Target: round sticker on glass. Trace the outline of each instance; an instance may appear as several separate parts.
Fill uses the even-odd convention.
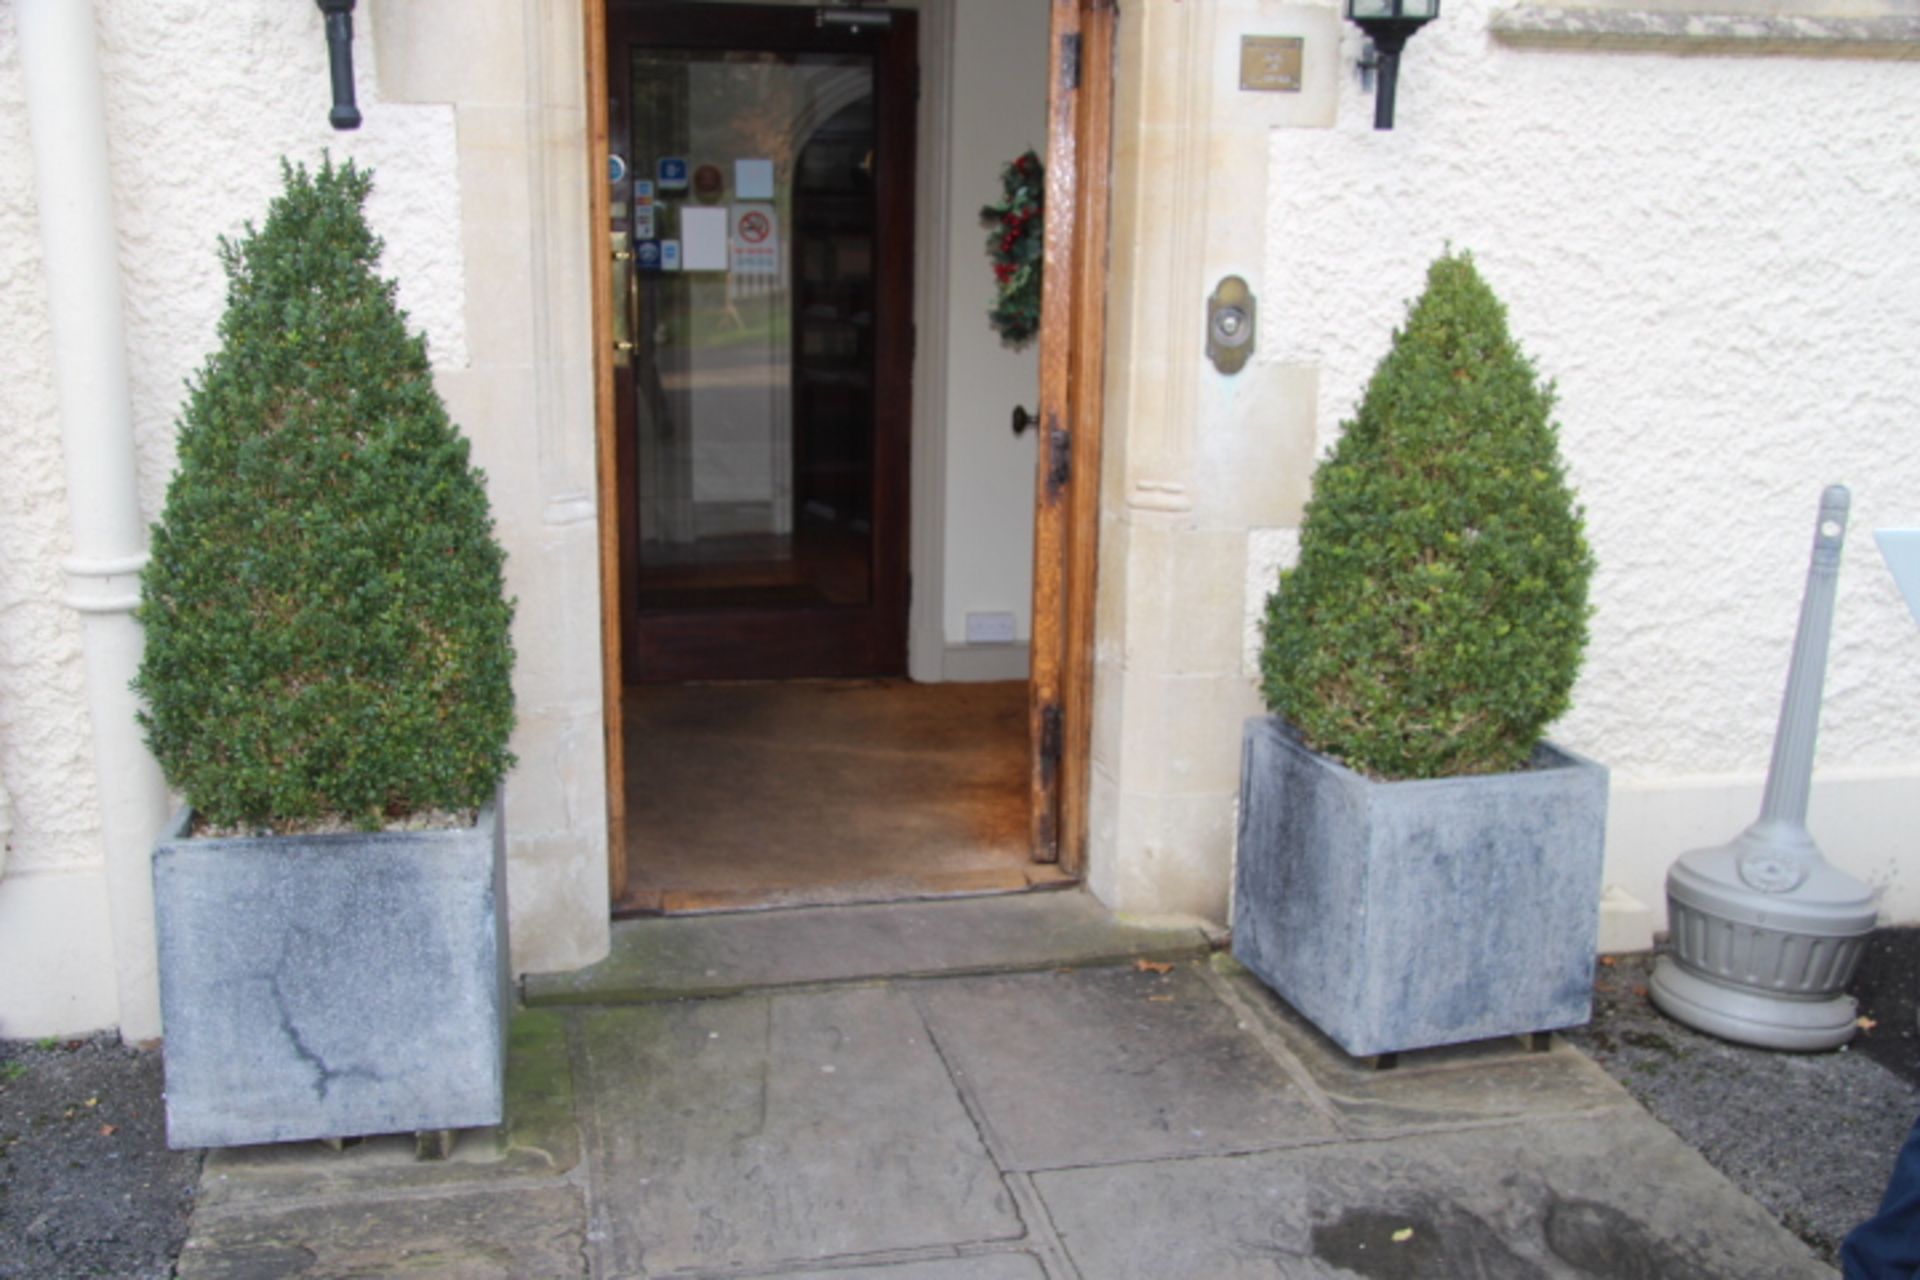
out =
[[[628,171],[628,164],[622,156],[615,154],[609,156],[609,178],[611,183],[618,184],[626,178]]]
[[[717,202],[723,194],[724,182],[722,171],[716,164],[702,164],[695,170],[692,180],[693,193],[700,202],[710,204]]]

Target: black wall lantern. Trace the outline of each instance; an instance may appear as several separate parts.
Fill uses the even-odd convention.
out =
[[[324,16],[329,53],[333,105],[329,113],[329,122],[337,130],[349,130],[359,128],[363,118],[356,105],[351,45],[352,35],[352,14],[357,0],[316,0],[317,6]]]
[[[1378,70],[1374,127],[1379,131],[1392,128],[1400,53],[1411,35],[1438,15],[1440,0],[1348,0],[1346,16],[1371,38],[1375,53],[1362,64],[1363,68]]]

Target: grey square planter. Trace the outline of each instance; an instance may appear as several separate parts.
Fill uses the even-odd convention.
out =
[[[1233,927],[1233,955],[1352,1056],[1367,1056],[1584,1024],[1591,1016],[1608,780],[1604,766],[1543,743],[1531,769],[1512,774],[1380,783],[1306,748],[1290,725],[1270,716],[1245,723]]]
[[[185,839],[190,814],[180,812],[156,846],[154,866],[169,1145],[182,1148],[484,1126],[502,1119],[505,1031],[509,1002],[503,825],[493,804],[470,829],[252,838]]]

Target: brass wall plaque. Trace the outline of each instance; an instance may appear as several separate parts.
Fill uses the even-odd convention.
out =
[[[1304,37],[1243,36],[1241,42],[1240,89],[1245,90],[1285,92],[1300,92],[1302,85]]]

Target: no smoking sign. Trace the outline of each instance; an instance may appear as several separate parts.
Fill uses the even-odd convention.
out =
[[[759,275],[777,275],[780,270],[778,222],[773,205],[754,204],[733,206],[731,221],[731,268],[736,274]]]
[[[765,213],[758,210],[753,210],[741,214],[737,224],[737,233],[740,240],[747,245],[761,245],[768,241],[773,231],[771,218]]]

